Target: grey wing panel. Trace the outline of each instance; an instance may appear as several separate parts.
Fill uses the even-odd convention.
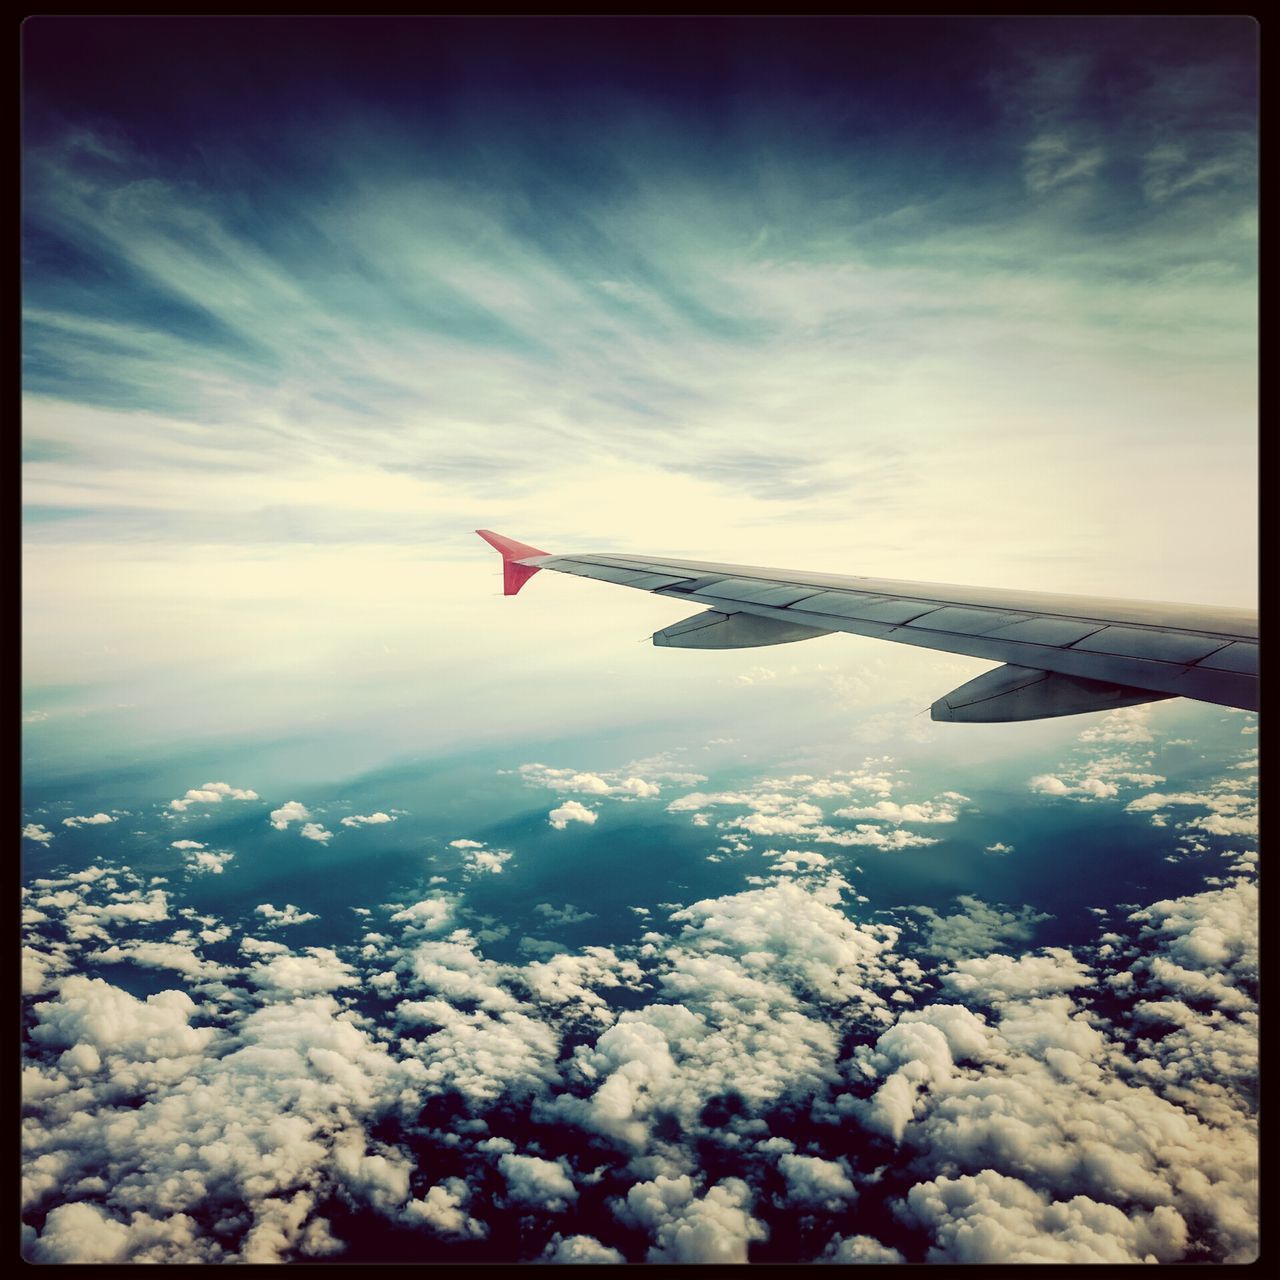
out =
[[[712,562],[647,557],[595,555],[535,558],[520,562],[573,573],[559,561],[613,566],[688,578],[706,577],[758,580],[765,584],[798,586],[926,601],[936,606],[953,605],[994,609],[1010,613],[1062,617],[1226,633],[1234,638],[1257,639],[1257,612],[1247,609],[1141,600],[1129,600],[927,582],[883,579]]]
[[[1026,667],[1250,709],[1258,708],[1256,616],[1246,610],[1107,599],[806,573],[694,561],[593,555],[531,558],[521,563],[698,601],[724,614],[737,610],[784,622],[874,637]]]
[[[1131,628],[1078,624],[1057,634],[1072,637],[1084,629],[1083,641],[1053,644],[1040,642],[1047,633],[1022,630],[1029,624],[1015,622],[979,634],[946,630],[938,625],[926,626],[942,608],[897,625],[862,611],[861,616],[807,612],[802,616],[827,630],[864,635],[1036,669],[1141,688],[1253,710],[1258,709],[1257,648],[1256,643],[1152,628],[1130,637]],[[794,609],[767,611],[771,617],[797,616]],[[764,612],[761,606],[742,603],[744,611]],[[1106,648],[1083,648],[1088,640],[1106,644]],[[1097,639],[1115,632],[1103,643]],[[1230,659],[1217,658],[1230,652]],[[1224,665],[1209,665],[1216,659]]]

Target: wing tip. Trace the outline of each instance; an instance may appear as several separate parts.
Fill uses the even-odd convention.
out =
[[[504,576],[504,595],[514,596],[531,577],[539,571],[538,567],[523,565],[517,562],[525,558],[551,554],[487,529],[476,529],[475,533],[498,551],[502,557]]]

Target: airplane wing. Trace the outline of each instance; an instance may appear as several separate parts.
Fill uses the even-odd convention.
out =
[[[538,571],[545,569],[640,589],[703,609],[653,634],[654,645],[687,648],[741,648],[793,642],[841,631],[1005,663],[969,681],[931,705],[934,721],[999,722],[1043,718],[1126,706],[1177,696],[1249,710],[1258,710],[1257,613],[1242,609],[1101,598],[868,578],[656,557],[591,554],[555,556],[484,529],[476,531],[504,557],[504,594],[513,595]]]

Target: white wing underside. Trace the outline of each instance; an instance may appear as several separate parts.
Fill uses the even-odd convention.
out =
[[[932,705],[935,720],[1018,720],[1073,713],[1179,696],[1250,710],[1258,709],[1257,614],[1243,609],[1122,600],[890,580],[653,557],[589,554],[516,556],[523,543],[503,555],[526,573],[546,569],[626,586],[706,607],[704,611],[655,633],[654,643],[671,647],[741,647],[785,643],[835,632],[869,636],[1008,664],[977,678]]]

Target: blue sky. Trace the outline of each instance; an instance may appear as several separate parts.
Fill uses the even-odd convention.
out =
[[[449,1259],[635,1260],[1244,1259],[1251,1256],[1255,941],[1252,718],[1192,703],[1007,727],[931,725],[924,709],[989,664],[845,635],[763,651],[655,650],[647,637],[678,619],[667,600],[546,572],[510,600],[481,526],[556,552],[617,551],[1014,588],[1249,606],[1256,592],[1257,25],[1245,18],[687,19],[32,18],[24,24],[23,671],[30,1090],[28,1248],[41,1260],[378,1258],[380,1246]],[[205,1145],[160,1177],[159,1142],[190,1123],[175,1069],[206,1099]],[[957,1137],[985,1091],[1026,1123],[1018,1142]],[[1142,1126],[1174,1125],[1211,1197],[1180,1184]],[[228,1101],[253,1086],[236,1174],[213,1173]],[[104,1134],[131,1104],[118,1081],[137,1082],[149,1122],[113,1167]],[[468,1127],[446,1140],[413,1106],[462,1091]],[[726,1118],[739,1058],[764,1084]],[[252,1083],[259,1053],[281,1055],[280,1095]],[[509,1098],[484,1072],[489,1051],[513,1055]],[[774,924],[806,919],[812,954]],[[1088,1125],[1125,1135],[1104,1160]],[[287,1172],[261,1182],[270,1152],[288,1152]]]
[[[1132,19],[681,23],[361,22],[35,19],[26,26],[25,453],[27,680],[32,691],[127,678],[137,690],[224,666],[260,709],[272,701],[281,664],[326,685],[335,666],[367,671],[409,644],[421,679],[458,686],[456,635],[465,628],[490,669],[489,637],[522,610],[558,686],[569,686],[616,637],[563,625],[582,584],[561,597],[542,580],[516,605],[488,600],[494,568],[470,530],[490,526],[551,550],[624,549],[915,578],[1230,604],[1250,602],[1256,570],[1254,26],[1246,20]],[[606,606],[630,637],[655,629],[644,601]]]

